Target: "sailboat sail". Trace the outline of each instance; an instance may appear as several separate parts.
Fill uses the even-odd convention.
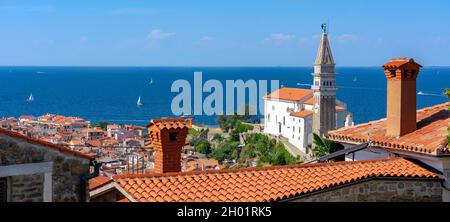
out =
[[[139,96],[137,103],[138,107],[139,106],[143,105],[141,101],[141,97]]]
[[[33,98],[32,92],[27,100],[29,102],[35,101],[34,100],[34,96]]]

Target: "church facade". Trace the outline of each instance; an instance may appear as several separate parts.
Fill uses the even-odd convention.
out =
[[[282,87],[264,97],[264,133],[278,137],[284,137],[294,146],[304,153],[309,153],[309,147],[311,147],[313,138],[313,132],[323,136],[327,136],[329,131],[344,127],[353,125],[352,117],[350,112],[348,112],[346,104],[336,99],[336,82],[335,65],[331,49],[326,31],[324,31],[320,43],[314,67],[313,82],[311,89],[290,88]]]

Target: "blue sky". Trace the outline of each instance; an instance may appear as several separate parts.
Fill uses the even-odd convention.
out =
[[[320,24],[329,20],[330,28],[330,39],[336,63],[340,66],[378,66],[393,57],[412,57],[426,66],[450,66],[450,1],[446,0],[416,1],[406,0],[391,1],[387,0],[367,1],[343,0],[278,0],[240,1],[236,0],[146,1],[92,1],[58,1],[54,0],[24,1],[0,0],[0,65],[36,65],[125,66],[309,66],[313,64],[321,31]]]

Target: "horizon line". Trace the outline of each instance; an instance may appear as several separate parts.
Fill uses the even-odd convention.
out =
[[[0,65],[0,68],[11,67],[66,67],[89,68],[195,68],[199,67],[212,68],[313,68],[315,65],[309,66],[295,66],[285,65],[287,66],[279,65],[267,66],[263,65],[259,66],[255,65],[235,65],[237,66],[229,65],[172,65],[141,65],[143,66],[137,65]],[[342,66],[336,65],[336,68],[367,68],[380,67],[383,65],[376,65],[356,66],[352,65]],[[429,66],[425,66],[422,68],[450,68],[450,65],[431,65]]]

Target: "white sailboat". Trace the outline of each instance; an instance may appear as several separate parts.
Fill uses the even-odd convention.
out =
[[[141,97],[140,95],[137,102],[137,106],[142,106],[143,105],[141,101]]]
[[[32,92],[27,100],[27,102],[33,102],[34,100],[34,96],[33,98]]]
[[[151,86],[153,84],[153,80],[152,77],[149,83]]]

